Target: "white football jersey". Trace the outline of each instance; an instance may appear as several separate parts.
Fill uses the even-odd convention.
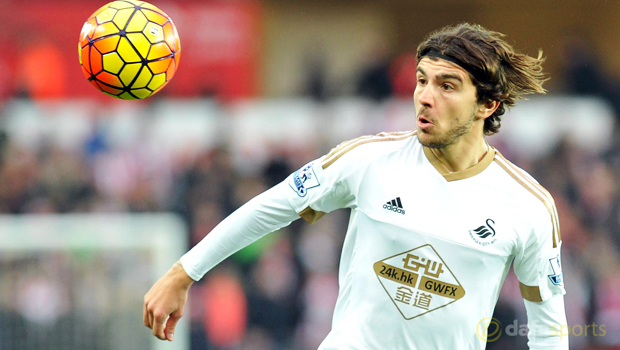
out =
[[[549,193],[522,170],[507,161],[494,148],[473,168],[454,173],[440,173],[441,165],[430,150],[422,146],[413,132],[362,137],[341,144],[319,160],[310,163],[289,177],[289,202],[301,216],[311,221],[334,209],[348,207],[352,210],[341,259],[339,275],[340,291],[334,315],[332,330],[319,349],[484,349],[486,332],[481,327],[491,318],[503,281],[513,260],[524,298],[531,301],[545,301],[555,294],[564,294],[560,266],[560,234],[555,206]]]
[[[527,174],[506,160],[493,147],[474,167],[458,172],[441,171],[442,165],[428,148],[422,147],[414,131],[366,136],[342,143],[328,154],[306,165],[291,175],[281,184],[255,198],[224,221],[180,261],[191,278],[197,279],[228,255],[277,228],[287,225],[300,216],[311,223],[319,219],[323,214],[339,208],[351,208],[351,215],[342,253],[339,272],[339,292],[331,331],[319,348],[323,350],[418,349],[485,349],[486,333],[502,284],[511,264],[521,284],[521,293],[526,300],[536,303],[564,294],[560,258],[561,241],[556,209],[550,194]],[[563,302],[545,314],[544,334],[549,334],[549,324],[565,325]],[[530,324],[531,332],[537,332],[536,325]]]

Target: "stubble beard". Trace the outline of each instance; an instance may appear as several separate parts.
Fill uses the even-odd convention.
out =
[[[453,144],[459,140],[462,136],[466,134],[470,131],[474,121],[476,112],[474,111],[465,123],[453,125],[444,133],[431,138],[431,140],[424,141],[418,137],[418,139],[423,146],[434,149],[439,149],[444,148]],[[426,133],[420,130],[417,132]]]

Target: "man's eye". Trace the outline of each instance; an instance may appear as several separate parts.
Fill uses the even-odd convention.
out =
[[[423,78],[418,78],[417,81],[418,84],[424,85],[426,82],[427,81]]]
[[[450,84],[444,83],[443,85],[442,83],[442,88],[445,90],[453,90],[453,88]]]

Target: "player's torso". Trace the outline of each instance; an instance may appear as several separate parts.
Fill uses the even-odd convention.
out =
[[[482,334],[476,334],[476,328],[483,318],[491,316],[501,284],[510,263],[522,229],[510,195],[488,191],[495,186],[486,186],[483,173],[473,178],[448,182],[431,165],[420,150],[412,149],[404,152],[395,152],[377,159],[367,168],[357,194],[357,206],[353,209],[351,225],[346,238],[341,269],[341,294],[335,317],[335,331],[357,332],[346,325],[356,322],[375,326],[374,331],[358,333],[359,343],[350,349],[375,348],[408,349],[432,347],[443,348],[461,344],[459,348],[476,349],[483,347]],[[325,341],[326,348],[334,340],[333,336]]]

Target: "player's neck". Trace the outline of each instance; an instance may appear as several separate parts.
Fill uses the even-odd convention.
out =
[[[442,148],[432,149],[431,150],[433,154],[445,169],[449,172],[455,172],[465,170],[479,163],[485,156],[489,149],[488,145],[482,136],[478,137],[471,137],[467,138],[465,135],[455,143]]]

